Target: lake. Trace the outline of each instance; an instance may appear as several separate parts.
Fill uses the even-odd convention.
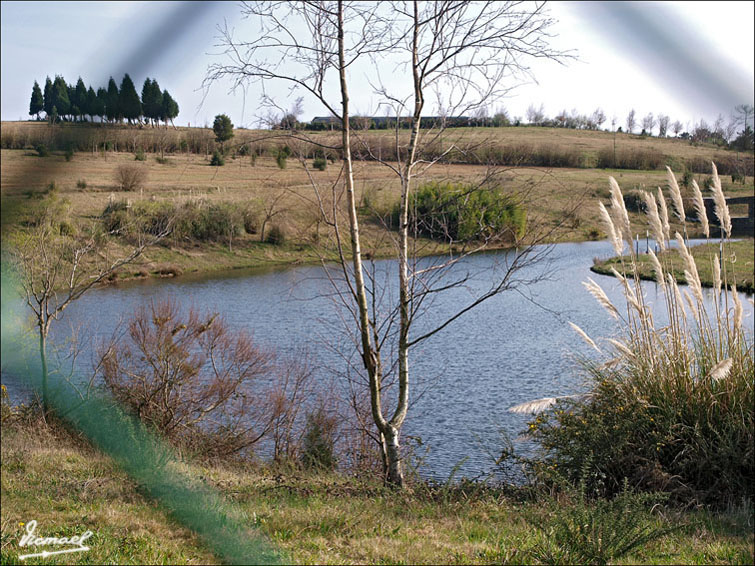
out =
[[[617,280],[589,272],[594,257],[607,258],[614,254],[608,242],[562,243],[552,247],[548,262],[524,269],[521,276],[533,279],[546,272],[548,278],[497,295],[413,349],[410,355],[411,391],[412,402],[402,435],[422,439],[417,454],[423,458],[421,474],[444,480],[456,466],[458,476],[476,477],[489,472],[502,447],[501,430],[514,439],[525,429],[529,416],[506,412],[509,407],[529,400],[578,392],[585,387],[577,358],[597,356],[568,325],[569,320],[582,328],[594,339],[616,335],[616,324],[581,284],[592,276],[618,307],[624,304]],[[180,278],[129,282],[91,291],[67,310],[57,329],[58,338],[72,325],[82,328],[82,344],[89,345],[112,334],[119,321],[126,320],[137,307],[153,299],[174,298],[187,307],[220,312],[232,328],[244,328],[253,333],[256,342],[289,356],[307,348],[314,357],[319,383],[342,385],[348,364],[335,351],[351,357],[354,350],[344,333],[331,285],[320,266],[305,266],[269,271],[237,271],[209,277],[184,276]],[[417,322],[414,337],[470,301],[470,290],[485,289],[495,278],[495,266],[506,258],[506,251],[475,255],[454,270],[457,274],[467,269],[477,275],[464,286],[437,297],[423,320]],[[394,261],[375,261],[375,277],[389,277],[395,269]],[[651,305],[660,297],[653,281],[642,284]],[[19,386],[3,376],[12,396],[20,391]],[[744,300],[748,325],[752,324],[752,305]],[[526,452],[530,447],[525,443],[518,444]],[[656,324],[664,323],[656,312]],[[705,289],[709,301],[713,293]]]

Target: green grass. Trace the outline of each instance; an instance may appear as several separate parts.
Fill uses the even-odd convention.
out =
[[[370,480],[360,480],[335,474],[313,474],[292,470],[269,470],[257,467],[185,465],[190,474],[215,487],[239,505],[249,519],[295,563],[438,564],[537,563],[535,550],[547,542],[528,520],[534,513],[547,521],[555,518],[568,502],[512,495],[504,490],[467,483],[434,489],[416,481],[407,492],[395,493]],[[2,423],[2,564],[18,562],[18,541],[24,530],[20,523],[35,519],[39,522],[38,531],[48,537],[93,530],[90,552],[29,563],[216,563],[219,559],[203,548],[196,537],[178,525],[142,493],[109,459],[60,426],[47,426],[37,420],[10,419]],[[642,523],[655,528],[683,523],[690,526],[665,535],[621,560],[639,564],[684,563],[688,564],[753,563],[752,507],[718,514],[702,510],[687,512],[665,509],[660,513],[643,512]]]
[[[729,281],[733,281],[739,291],[751,293],[755,292],[754,277],[755,268],[754,264],[755,248],[753,239],[746,239],[741,241],[729,242],[725,245],[724,262],[728,273]],[[714,257],[720,254],[718,242],[698,245],[691,248],[691,252],[696,262],[702,285],[706,287],[713,287],[713,271]],[[615,257],[605,261],[596,262],[591,271],[611,276],[611,268],[615,268],[620,273],[627,272],[631,261],[628,255],[620,258]],[[684,262],[677,250],[670,250],[663,253],[659,258],[663,262],[667,262],[677,282],[686,283],[684,275]],[[639,272],[642,279],[655,280],[650,258],[646,255],[640,255],[638,259]]]

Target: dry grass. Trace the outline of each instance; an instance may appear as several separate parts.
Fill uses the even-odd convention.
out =
[[[114,178],[118,167],[135,164],[133,152],[78,152],[70,163],[61,154],[42,158],[32,151],[3,149],[0,172],[3,201],[18,204],[17,210],[24,210],[29,199],[55,183],[59,193],[69,200],[77,222],[95,221],[112,199],[169,201],[175,203],[200,199],[211,202],[228,202],[261,215],[274,204],[277,213],[274,219],[288,235],[284,246],[262,245],[255,235],[245,235],[228,246],[218,243],[191,247],[155,248],[135,271],[159,272],[173,266],[184,272],[215,270],[317,261],[322,257],[333,258],[335,252],[325,227],[319,221],[306,168],[292,156],[285,170],[279,169],[273,157],[259,156],[253,166],[249,157],[228,158],[224,167],[210,167],[208,156],[185,153],[169,154],[165,164],[158,163],[152,153],[142,165],[149,178],[140,191],[122,192]],[[605,170],[575,169],[500,168],[499,174],[504,189],[527,194],[528,226],[540,224],[552,230],[550,241],[577,241],[603,238],[602,224],[591,202],[609,196]],[[373,218],[373,211],[386,212],[398,199],[399,190],[393,174],[379,163],[359,161],[354,164],[358,202],[369,202],[371,209],[363,208],[362,232],[365,251],[375,258],[393,255],[392,234]],[[464,142],[482,144],[491,136],[500,142],[543,143],[576,147],[585,151],[597,151],[614,138],[605,133],[541,128],[449,129],[443,143],[450,143],[460,136]],[[481,165],[437,164],[424,175],[424,180],[472,182],[491,173],[490,168]],[[625,191],[653,189],[666,183],[664,171],[615,171],[615,175]],[[626,135],[627,145],[653,149],[659,143],[666,152],[678,152],[680,159],[687,155],[711,155],[711,148],[696,148],[677,140],[643,139]],[[340,163],[330,163],[325,171],[311,171],[312,177],[325,188],[338,179]],[[752,178],[744,185],[733,185],[723,178],[723,189],[728,196],[753,194]],[[443,252],[445,247],[423,241],[423,253]],[[3,128],[45,128],[40,124],[3,124]],[[261,132],[237,131],[238,143]],[[136,132],[141,136],[159,135],[149,129]],[[178,129],[179,135],[197,134],[197,130]],[[387,136],[386,132],[370,132],[366,136]],[[708,175],[695,175],[702,186]],[[322,132],[323,140],[335,134]]]
[[[296,564],[447,564],[534,563],[531,551],[543,540],[526,519],[529,513],[548,513],[550,501],[518,501],[493,488],[471,484],[432,489],[418,482],[407,492],[396,493],[371,482],[335,475],[313,475],[295,471],[233,468],[224,466],[201,467],[187,463],[181,470],[219,488]],[[94,530],[92,550],[77,559],[82,563],[216,563],[218,559],[199,546],[195,537],[168,518],[165,513],[137,492],[132,482],[107,458],[76,437],[59,428],[50,429],[30,421],[3,423],[2,448],[2,562],[16,563],[22,523],[36,517],[45,535]],[[668,535],[633,554],[628,561],[639,564],[674,563],[751,563],[753,551],[746,513],[720,516],[705,512],[683,513],[667,510],[668,520],[693,523],[694,527]],[[71,563],[71,558],[44,560],[44,564]]]

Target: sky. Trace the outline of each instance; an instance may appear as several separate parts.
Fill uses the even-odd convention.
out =
[[[609,127],[612,117],[622,126],[630,109],[635,109],[638,121],[648,113],[666,113],[689,129],[702,118],[712,124],[720,113],[728,120],[735,104],[753,104],[755,2],[550,2],[546,7],[557,23],[551,28],[553,48],[571,51],[576,57],[561,64],[546,60],[535,61],[530,68],[534,79],[516,88],[495,107],[504,106],[511,117],[525,117],[528,106],[542,106],[551,118],[562,110],[588,114],[601,107],[608,119],[603,127]],[[256,26],[241,17],[237,2],[5,2],[1,2],[0,37],[0,109],[3,121],[28,119],[28,104],[35,79],[42,87],[47,76],[61,75],[70,83],[82,77],[87,86],[105,86],[111,74],[119,84],[124,72],[129,73],[140,92],[145,77],[155,78],[181,106],[176,125],[209,125],[218,113],[227,113],[236,126],[254,127],[267,111],[259,106],[262,92],[258,85],[230,93],[230,83],[216,83],[206,92],[201,85],[210,64],[224,61],[217,44],[218,26],[226,22],[241,37],[254,37]],[[354,85],[351,95],[354,113],[383,115],[368,81],[374,69],[365,64],[352,72]],[[266,91],[287,108],[298,95],[279,85],[269,85]],[[304,99],[303,120],[328,114],[315,101]]]

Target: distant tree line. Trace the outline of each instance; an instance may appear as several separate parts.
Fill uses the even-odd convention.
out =
[[[740,105],[735,108],[728,121],[720,113],[714,124],[710,126],[703,118],[686,131],[684,125],[678,120],[672,122],[670,117],[661,112],[657,116],[650,112],[640,120],[633,109],[627,114],[624,131],[615,116],[610,123],[610,131],[633,133],[641,126],[640,136],[653,136],[657,126],[657,137],[669,137],[672,133],[676,137],[689,140],[693,143],[708,143],[733,149],[753,150],[753,107],[749,105]],[[582,114],[576,110],[568,111],[564,109],[552,118],[547,116],[542,106],[529,105],[525,117],[511,117],[503,107],[491,114],[486,106],[479,108],[473,116],[424,116],[421,121],[421,128],[493,127],[530,126],[589,130],[601,130],[608,119],[604,111],[600,107],[590,114]],[[310,122],[302,122],[298,119],[302,109],[301,101],[297,101],[294,108],[277,121],[268,123],[273,129],[321,131],[340,129],[340,120],[335,117],[316,117]],[[360,130],[405,129],[412,125],[409,117],[352,116],[349,121],[351,129]]]
[[[130,76],[125,74],[119,87],[111,76],[107,88],[101,87],[96,90],[91,86],[87,87],[80,76],[75,85],[67,84],[63,76],[56,76],[54,80],[46,78],[43,91],[36,80],[33,85],[28,114],[40,120],[42,111],[51,124],[59,120],[75,122],[95,121],[98,117],[100,122],[121,123],[125,120],[130,124],[145,124],[158,125],[162,121],[167,126],[168,120],[172,125],[179,112],[179,105],[166,90],[161,90],[156,79],[145,78],[140,97]]]

